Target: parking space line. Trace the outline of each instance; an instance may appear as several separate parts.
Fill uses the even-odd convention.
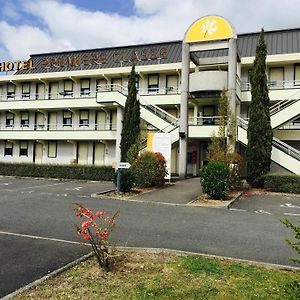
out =
[[[52,184],[44,185],[32,186],[28,187],[24,187],[13,189],[5,189],[1,191],[4,191],[12,192],[16,191],[20,191],[28,189],[33,189],[40,188],[49,187],[65,184],[68,182],[62,182],[60,183]]]
[[[291,216],[300,216],[300,214],[290,213],[284,213],[284,215]]]
[[[85,243],[73,241],[66,240],[62,239],[50,238],[37,236],[24,234],[14,233],[12,232],[0,231],[0,236],[1,234],[6,235],[20,237],[35,239],[42,240],[53,241],[58,242],[62,242],[71,244],[82,245],[86,245],[90,246],[90,244],[89,243]]]

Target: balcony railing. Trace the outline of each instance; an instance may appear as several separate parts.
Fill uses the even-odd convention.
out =
[[[189,125],[193,125],[208,126],[220,125],[222,120],[222,117],[220,116],[211,116],[207,117],[190,117],[188,120]]]
[[[1,125],[0,127],[0,131],[40,131],[38,130],[45,131],[59,130],[66,131],[97,131],[95,130],[102,131],[115,131],[116,129],[116,124],[108,123],[105,123],[101,124],[89,124],[85,125],[75,124],[71,125],[61,124],[31,124],[27,126],[16,126],[18,125],[9,126]]]
[[[292,89],[300,89],[300,80],[286,80],[282,81],[268,81],[267,83],[269,90],[273,90]],[[241,83],[241,87],[242,91],[249,91],[251,90],[251,86],[250,82],[246,82],[244,81],[242,82]]]

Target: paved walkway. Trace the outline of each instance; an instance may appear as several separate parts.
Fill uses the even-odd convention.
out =
[[[144,201],[164,203],[181,204],[186,204],[198,197],[202,192],[200,184],[200,178],[192,178],[190,179],[178,181],[170,186],[168,185],[164,188],[156,190],[152,192],[147,193],[133,197],[133,199]]]

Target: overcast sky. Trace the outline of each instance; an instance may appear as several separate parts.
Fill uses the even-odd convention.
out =
[[[156,42],[182,39],[187,28],[197,19],[208,14],[218,14],[228,19],[234,26],[237,33],[254,32],[258,31],[263,27],[268,30],[300,27],[299,14],[300,0],[281,1],[277,0],[64,0],[0,0],[0,61],[11,59],[27,59],[30,54],[45,52],[62,51],[77,49],[99,48],[107,46],[126,45],[149,42]]]

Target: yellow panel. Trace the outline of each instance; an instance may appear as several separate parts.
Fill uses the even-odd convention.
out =
[[[217,16],[207,16],[198,20],[192,24],[186,33],[185,37],[185,41],[189,43],[194,42],[207,41],[223,39],[229,39],[235,37],[235,34],[233,29],[229,22],[221,17]]]

